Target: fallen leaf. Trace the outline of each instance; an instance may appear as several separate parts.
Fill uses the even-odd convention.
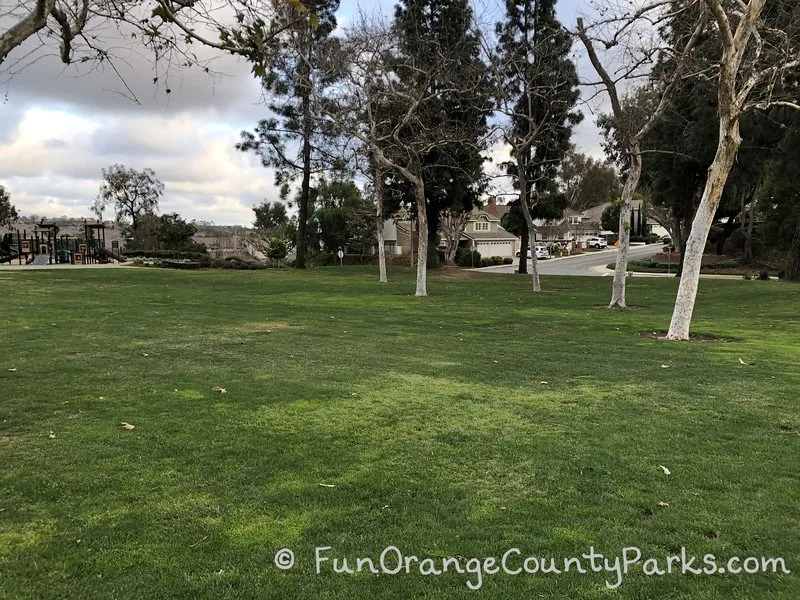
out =
[[[132,430],[136,427],[134,425],[124,422],[122,422],[121,425],[124,430]]]
[[[102,396],[100,396],[99,399],[102,400],[106,400],[106,398]]]
[[[355,393],[351,393],[351,396],[356,397],[354,396],[358,396],[358,394],[354,392]]]
[[[495,360],[491,361],[494,363],[498,363],[500,361]]]
[[[217,386],[213,387],[212,386],[212,391],[215,392],[223,394],[227,393],[227,390],[224,388]]]
[[[142,353],[143,358],[144,357],[148,357],[150,355],[147,353]]]
[[[120,369],[124,369],[125,368],[123,364],[120,364],[118,368]]]
[[[658,506],[664,508],[668,508],[670,507],[669,503],[663,501],[658,503]]]
[[[741,365],[747,365],[747,363],[740,358],[739,357],[739,361]]]
[[[671,475],[671,474],[670,470],[666,467],[662,465],[659,465],[659,466],[663,471],[665,475]]]
[[[337,487],[333,484],[318,483],[319,486],[328,488],[332,488]]]
[[[671,368],[669,367],[671,366],[667,365],[662,364],[661,367],[662,368]]]
[[[11,372],[17,372],[18,369],[16,368],[9,368],[8,370]]]
[[[50,431],[48,437],[51,439],[55,439],[56,437],[56,436],[53,431]]]
[[[548,381],[540,381],[540,384],[543,385],[547,385],[548,383]]]

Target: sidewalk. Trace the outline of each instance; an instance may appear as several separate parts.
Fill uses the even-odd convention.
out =
[[[48,269],[57,270],[84,269],[98,269],[121,268],[130,268],[134,266],[131,262],[126,263],[86,264],[79,265],[65,264],[32,265],[6,264],[0,265],[0,272],[21,272],[35,270],[44,270]]]

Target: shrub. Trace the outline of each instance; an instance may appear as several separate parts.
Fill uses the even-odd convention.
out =
[[[482,261],[480,253],[476,251],[472,251],[468,248],[461,247],[457,251],[455,259],[455,263],[459,266],[465,267],[480,266]]]
[[[513,264],[513,259],[509,257],[507,257],[503,259],[503,264],[508,265]]]
[[[497,256],[493,256],[489,259],[493,265],[499,265],[503,264],[503,257]]]
[[[753,277],[749,274],[745,274],[744,276],[743,274],[743,279],[746,280],[751,280],[752,278]]]
[[[647,244],[651,244],[658,243],[661,239],[661,237],[655,234],[651,233],[644,237],[644,239]]]
[[[777,275],[780,280],[785,279],[786,275],[786,273],[785,269],[781,269],[778,273]]]
[[[493,265],[493,263],[490,259],[484,258],[482,258],[479,265],[481,268],[491,266]]]
[[[154,258],[180,260],[186,259],[200,261],[209,258],[208,254],[203,252],[189,251],[159,250],[126,250],[122,253],[128,258],[139,257]]]
[[[249,261],[243,260],[237,257],[228,257],[224,259],[219,259],[211,261],[210,268],[240,270],[259,270],[268,268],[268,265],[257,261]]]
[[[332,263],[335,257],[338,263],[338,259],[335,255],[325,251],[319,251],[321,252],[308,253],[306,257],[306,262],[308,266],[325,266]]]
[[[758,279],[764,281],[770,280],[770,277],[768,272],[766,269],[762,270],[761,270],[759,274]]]
[[[709,264],[702,267],[708,269],[718,269],[735,268],[739,266],[738,260],[731,259]]]

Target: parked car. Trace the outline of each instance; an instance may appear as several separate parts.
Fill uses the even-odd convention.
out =
[[[595,237],[590,237],[585,240],[589,247],[600,249],[607,247],[607,242],[604,238],[597,236],[593,236]]]
[[[536,255],[537,260],[546,259],[551,257],[549,249],[545,245],[541,244],[537,244],[535,247]],[[531,259],[532,257],[530,249],[528,249],[527,258]],[[520,257],[521,253],[517,251],[515,256]]]

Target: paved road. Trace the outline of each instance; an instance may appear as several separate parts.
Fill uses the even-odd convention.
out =
[[[612,248],[601,251],[567,257],[554,258],[538,261],[539,270],[540,274],[547,275],[603,276],[611,273],[604,268],[608,264],[616,261],[617,248]],[[649,257],[661,251],[663,247],[662,243],[643,246],[632,246],[629,251],[629,259],[640,259]],[[503,273],[515,273],[518,268],[518,259],[515,259],[515,264],[484,268],[479,270],[480,272]]]

